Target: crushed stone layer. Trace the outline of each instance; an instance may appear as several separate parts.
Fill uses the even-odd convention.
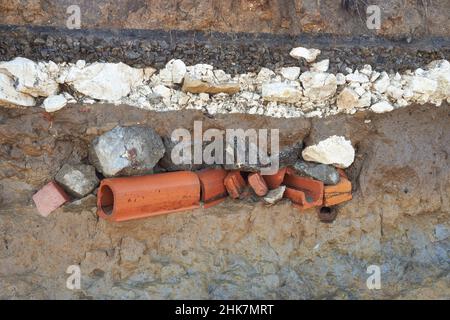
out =
[[[162,30],[91,29],[71,30],[65,28],[0,25],[0,54],[1,60],[9,60],[21,56],[38,61],[70,62],[74,63],[78,60],[85,60],[89,63],[98,61],[109,62],[122,62],[137,68],[148,66],[161,70],[172,58],[181,59],[187,64],[206,63],[233,75],[248,72],[258,72],[262,67],[273,69],[288,66],[307,66],[304,62],[296,60],[289,56],[290,49],[299,46],[318,48],[322,51],[321,59],[330,59],[330,72],[344,72],[346,68],[360,68],[365,64],[370,64],[378,71],[383,70],[395,72],[418,68],[433,60],[450,59],[450,41],[448,37],[429,36],[416,38],[401,37],[396,39],[390,39],[374,36],[339,36],[323,34],[312,35],[304,34],[298,36],[278,35],[263,33],[229,33],[198,31]]]
[[[181,59],[172,59],[160,71],[151,67],[134,68],[122,63],[105,63],[101,62],[87,63],[83,59],[74,63],[36,62],[19,56],[12,60],[0,62],[0,105],[41,106],[48,112],[58,111],[68,103],[83,103],[108,102],[116,104],[125,104],[147,110],[161,111],[198,110],[211,115],[236,113],[245,114],[255,114],[281,118],[318,117],[369,110],[376,113],[383,113],[414,104],[430,103],[437,106],[450,101],[450,63],[445,59],[433,61],[417,69],[393,73],[376,71],[371,65],[366,64],[359,69],[346,68],[344,73],[329,73],[330,60],[320,58],[320,49],[299,47],[291,50],[290,55],[300,61],[307,60],[309,65],[305,68],[296,66],[275,69],[261,68],[258,73],[251,72],[233,75],[207,64],[186,65]]]

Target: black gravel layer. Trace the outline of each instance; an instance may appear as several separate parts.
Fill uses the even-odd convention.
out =
[[[151,66],[160,69],[172,58],[181,58],[186,64],[209,63],[231,74],[258,71],[262,67],[273,69],[283,66],[305,65],[303,61],[298,61],[288,55],[292,47],[301,46],[319,48],[322,52],[318,59],[330,58],[330,72],[344,71],[346,67],[356,68],[368,63],[380,70],[400,71],[416,68],[437,59],[450,59],[450,38],[406,39],[391,40],[380,38],[356,37],[340,37],[324,35],[316,36],[295,36],[241,33],[236,34],[195,32],[191,31],[133,30],[73,30],[49,27],[23,27],[2,25],[0,29],[0,60],[9,60],[18,56],[26,57],[35,60],[52,60],[56,62],[76,62],[79,58],[88,61],[123,62],[136,67]]]

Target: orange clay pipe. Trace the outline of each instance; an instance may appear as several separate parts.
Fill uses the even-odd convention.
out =
[[[200,195],[200,184],[198,176],[195,173],[187,171],[182,171],[132,177],[110,178],[102,180],[98,190],[97,201],[97,214],[104,219],[111,221],[123,221],[141,218],[191,209],[199,207]]]

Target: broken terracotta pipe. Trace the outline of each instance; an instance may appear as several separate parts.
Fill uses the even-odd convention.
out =
[[[264,175],[263,178],[265,181],[269,189],[272,190],[278,188],[282,183],[284,179],[286,172],[287,168],[286,167],[278,170],[278,172],[272,175]]]
[[[342,169],[338,169],[339,174],[340,176],[340,180],[338,184],[330,186],[324,186],[324,206],[333,206],[345,202],[352,200],[352,195],[351,191],[352,189],[352,185],[350,181],[347,177],[345,173]]]
[[[200,182],[198,177],[195,173],[187,171],[180,171],[142,176],[104,179],[101,183],[98,191],[97,202],[97,213],[100,217],[110,221],[123,221],[142,218],[157,215],[164,214],[198,208],[200,199]]]
[[[224,180],[224,184],[231,198],[236,199],[238,199],[244,190],[246,184],[239,170],[233,170],[228,173]]]
[[[201,187],[201,199],[203,203],[203,208],[208,208],[218,204],[226,199],[228,193],[225,187],[224,180],[227,175],[227,171],[223,169],[218,168],[216,169],[204,169],[196,172],[199,178]]]
[[[265,181],[259,172],[255,172],[248,175],[248,183],[255,193],[256,195],[261,197],[266,195],[268,192],[268,187]]]
[[[283,197],[289,198],[294,204],[294,206],[302,210],[308,209],[314,207],[323,205],[324,190],[324,186],[323,182],[311,178],[303,177],[298,175],[292,170],[288,170],[286,176],[285,174],[284,183],[287,187]]]

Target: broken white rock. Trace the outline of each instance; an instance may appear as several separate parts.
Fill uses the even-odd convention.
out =
[[[285,68],[281,68],[280,72],[282,76],[286,79],[291,80],[297,80],[300,74],[300,70],[301,71],[299,67],[283,67]]]
[[[59,94],[61,95],[56,95],[48,97],[43,101],[43,107],[45,108],[46,112],[54,112],[59,110],[66,106],[67,102],[67,100],[64,95],[65,94]]]
[[[337,167],[342,168],[347,168],[353,163],[355,155],[355,151],[350,141],[345,139],[346,138],[342,136],[337,136],[335,135],[319,142],[318,144],[306,147],[302,152],[302,156],[304,160],[316,162],[326,164],[331,164]]]
[[[338,109],[341,110],[349,110],[357,106],[358,106],[359,95],[353,89],[349,88],[344,88],[340,94],[338,96],[336,101]]]
[[[184,77],[187,71],[186,65],[185,64],[182,60],[178,59],[172,59],[166,64],[165,68],[169,74],[170,80],[172,82],[176,84],[178,84],[182,83]]]
[[[282,82],[280,83],[264,83],[262,86],[262,96],[265,100],[270,101],[284,102],[291,103],[295,103],[299,101],[302,96],[302,92],[301,88],[293,83],[288,83]]]
[[[264,199],[264,201],[270,204],[274,204],[281,200],[283,197],[286,188],[287,187],[283,185],[275,189],[269,191],[263,199]]]
[[[350,82],[365,83],[369,82],[369,79],[367,75],[357,72],[359,71],[354,71],[356,72],[347,75],[346,78],[347,81]]]
[[[296,59],[304,58],[309,63],[314,61],[321,52],[320,50],[316,49],[310,49],[302,47],[298,47],[293,49],[290,51],[290,56]]]
[[[153,93],[159,97],[166,99],[170,98],[171,94],[171,90],[165,86],[163,85],[158,85],[154,87],[153,88]]]
[[[326,59],[319,62],[312,64],[311,68],[309,69],[312,71],[324,72],[328,71],[329,65],[329,59]]]
[[[379,79],[374,82],[373,87],[377,92],[382,93],[386,92],[386,91],[390,84],[390,80],[389,75],[385,72],[383,71],[381,74]]]
[[[45,97],[56,94],[58,91],[58,83],[50,75],[50,71],[54,71],[54,63],[43,64],[38,64],[31,60],[22,57],[18,57],[13,60],[0,63],[0,71],[17,80],[16,83],[16,90],[20,92],[28,94],[34,97],[44,96]],[[46,69],[48,65],[50,70]]]
[[[391,111],[394,109],[392,105],[388,102],[386,101],[382,101],[372,105],[370,108],[373,112],[378,113],[390,112]]]
[[[337,85],[336,77],[332,74],[320,72],[305,72],[300,76],[300,80],[303,86],[304,90],[304,95],[312,100],[321,100],[326,99],[332,97],[336,93]]]
[[[13,79],[7,75],[0,72],[0,105],[11,104],[22,106],[35,106],[35,99],[29,95],[16,91]]]
[[[144,74],[143,70],[134,68],[122,63],[94,63],[81,69],[75,66],[70,69],[64,81],[72,86],[77,91],[92,98],[101,100],[114,101],[118,100],[128,95],[133,87],[142,84],[144,78]]]

